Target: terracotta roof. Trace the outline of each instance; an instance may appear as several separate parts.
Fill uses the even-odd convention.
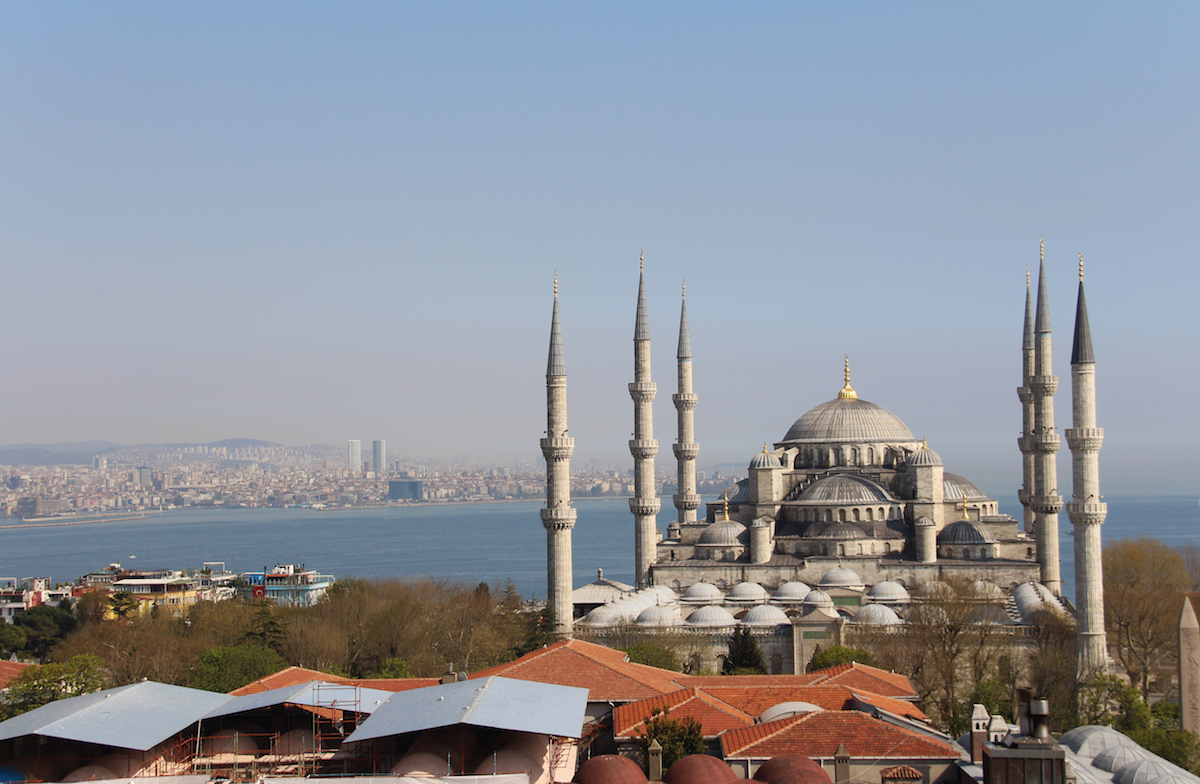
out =
[[[672,718],[695,718],[700,722],[703,737],[715,737],[727,730],[752,725],[755,721],[754,717],[697,688],[688,688],[669,694],[615,707],[613,714],[613,732],[615,737],[622,738],[637,737],[647,718],[657,709],[669,712]]]
[[[736,685],[749,687],[756,686],[805,686],[814,684],[814,674],[745,675],[721,675],[695,676],[677,673],[674,679],[682,686],[694,686],[707,689],[711,687]]]
[[[880,776],[881,780],[911,780],[920,781],[924,778],[922,773],[911,766],[905,765],[897,765],[880,771]]]
[[[808,674],[813,685],[843,685],[861,691],[867,691],[882,695],[905,699],[915,699],[917,696],[908,677],[856,662],[852,662]]]
[[[766,709],[783,702],[799,701],[812,703],[826,710],[852,710],[855,697],[885,711],[919,721],[929,722],[928,716],[911,703],[882,695],[851,689],[842,685],[825,686],[788,685],[738,686],[724,684],[705,688],[706,692],[756,717],[762,714]]]
[[[958,760],[960,753],[946,743],[854,711],[811,713],[729,731],[721,736],[722,754],[727,759],[765,759],[786,755],[801,755],[816,759],[833,759],[839,744],[844,744],[852,759],[939,760]]]
[[[580,640],[571,639],[556,643],[525,655],[513,662],[499,665],[471,674],[471,679],[494,675],[537,682],[580,687],[589,689],[589,701],[633,702],[676,691],[680,688],[673,679],[680,674],[668,670],[627,662],[624,652]]]
[[[436,678],[378,679],[362,679],[348,678],[306,668],[291,666],[229,692],[231,695],[238,696],[291,686],[295,686],[314,681],[351,685],[395,692],[435,685],[441,682]]]
[[[10,682],[25,669],[36,665],[29,663],[4,660],[0,660],[0,689],[6,689]]]

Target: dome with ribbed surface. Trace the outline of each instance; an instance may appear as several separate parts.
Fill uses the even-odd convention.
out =
[[[728,546],[745,545],[748,540],[747,528],[740,523],[732,520],[722,520],[706,526],[697,543],[705,545]]]
[[[943,465],[942,461],[939,455],[923,443],[921,448],[912,453],[906,460],[906,465],[910,467],[921,467],[938,466]]]
[[[714,605],[709,605],[697,609],[687,618],[686,623],[691,626],[698,627],[722,627],[735,625],[736,621],[732,615],[722,607]]]
[[[910,601],[910,595],[905,587],[897,581],[881,581],[873,586],[868,595],[871,600],[878,603],[890,604],[893,603],[902,603]]]
[[[962,500],[965,491],[968,500],[988,500],[988,498],[978,486],[969,480],[961,476],[947,472],[943,474],[944,498]]]
[[[756,604],[767,601],[768,596],[767,591],[760,584],[751,582],[740,582],[734,586],[726,596],[726,601],[735,603],[750,604]]]
[[[945,527],[937,536],[937,544],[942,545],[971,545],[992,544],[996,542],[995,536],[986,525],[970,520],[958,520]]]
[[[839,474],[818,480],[802,492],[798,500],[804,502],[838,504],[863,504],[890,503],[893,499],[880,485],[862,477],[845,474]]]
[[[844,540],[854,540],[867,538],[866,534],[861,528],[849,523],[840,522],[831,524],[820,530],[815,525],[805,532],[804,538],[811,539]]]
[[[881,604],[872,603],[861,607],[850,621],[857,624],[878,625],[898,625],[903,622],[891,608]]]
[[[1150,753],[1139,746],[1127,745],[1116,745],[1108,748],[1096,755],[1091,764],[1105,771],[1114,772],[1127,765],[1150,757]]]
[[[751,461],[749,465],[749,469],[773,469],[782,468],[782,464],[778,458],[764,448],[764,451],[755,456]]]
[[[717,587],[709,583],[701,581],[689,586],[681,598],[680,602],[689,603],[702,603],[706,604],[717,603],[723,601],[723,595]]]
[[[816,444],[862,442],[915,442],[913,434],[901,420],[889,411],[880,406],[861,399],[839,398],[820,404],[807,412],[795,422],[784,437],[781,443],[811,443]]]
[[[661,606],[653,606],[644,610],[637,616],[636,623],[641,626],[656,627],[668,627],[680,625],[684,622],[679,615],[667,607]]]
[[[771,601],[782,604],[793,604],[802,602],[807,595],[811,592],[811,588],[803,582],[795,581],[789,581],[783,583],[776,591]]]
[[[759,627],[770,626],[789,625],[790,621],[784,611],[777,607],[769,605],[757,605],[748,610],[741,619],[742,625]]]
[[[822,608],[833,609],[834,603],[831,597],[823,591],[814,589],[805,598],[802,603],[802,607],[807,610],[809,609]]]
[[[854,590],[863,590],[865,586],[861,578],[853,570],[843,567],[837,567],[825,573],[819,584],[820,588],[846,588]]]

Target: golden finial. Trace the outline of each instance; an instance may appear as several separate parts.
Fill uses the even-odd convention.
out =
[[[640,251],[640,271],[644,273],[644,249]]]
[[[765,440],[763,446],[763,454],[767,454],[768,452],[768,444]]]
[[[553,285],[554,293],[554,298],[557,299],[558,293],[558,289],[557,274],[555,270],[554,277],[554,287]]]
[[[850,370],[849,357],[847,353],[845,356],[844,381],[844,386],[837,397],[840,399],[857,399],[857,394],[850,384]]]
[[[1044,263],[1044,238],[1039,238],[1039,252],[1040,262]]]
[[[963,508],[962,519],[969,520],[968,512],[967,497],[967,492],[964,487],[963,493],[962,508]]]
[[[729,511],[728,492],[726,491],[722,496],[723,505],[724,511],[724,520],[729,521]]]
[[[927,440],[924,436],[922,442],[922,449],[928,449]]]
[[[1081,283],[1084,277],[1084,258],[1083,253],[1079,253],[1079,277]]]
[[[1027,288],[1029,288],[1031,283],[1030,270],[1030,269],[1027,265],[1026,272],[1026,276]]]
[[[682,285],[682,298],[686,300],[686,281],[684,278]]]

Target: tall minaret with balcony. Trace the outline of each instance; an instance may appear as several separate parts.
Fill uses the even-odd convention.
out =
[[[1032,508],[1031,501],[1033,494],[1035,470],[1035,459],[1032,432],[1034,424],[1034,399],[1031,387],[1031,380],[1035,374],[1035,325],[1030,283],[1029,270],[1027,266],[1026,275],[1026,291],[1025,314],[1022,354],[1022,386],[1016,390],[1022,405],[1022,434],[1019,440],[1019,447],[1022,454],[1023,472],[1023,483],[1018,492],[1018,498],[1024,508],[1023,519],[1024,529],[1027,535],[1033,535],[1035,526],[1035,513]]]
[[[546,462],[546,507],[540,513],[547,535],[547,605],[554,610],[556,624],[555,631],[561,637],[571,637],[573,622],[572,549],[571,536],[576,518],[576,510],[570,506],[570,460],[574,447],[574,439],[568,436],[567,403],[567,378],[563,353],[558,303],[558,283],[555,275],[553,311],[546,381],[548,415],[546,437],[539,442]]]
[[[692,388],[692,355],[686,309],[686,283],[682,290],[681,315],[677,356],[678,378],[678,392],[671,397],[677,411],[678,435],[673,449],[677,462],[677,492],[673,498],[677,513],[677,520],[680,525],[696,523],[700,498],[696,490],[696,461],[700,445],[695,441],[694,424],[694,412],[698,399]]]
[[[1057,596],[1061,590],[1058,527],[1058,515],[1063,507],[1063,498],[1058,492],[1056,456],[1061,440],[1054,423],[1054,397],[1058,384],[1058,377],[1052,372],[1051,343],[1051,330],[1043,250],[1040,267],[1035,322],[1035,373],[1030,382],[1034,403],[1034,425],[1031,436],[1035,460],[1035,491],[1030,504],[1035,514],[1035,527],[1038,561],[1041,568],[1043,584]]]
[[[1107,665],[1107,651],[1104,619],[1101,528],[1106,516],[1106,506],[1099,491],[1098,456],[1105,432],[1096,426],[1095,397],[1095,364],[1083,285],[1083,255],[1079,255],[1079,285],[1071,366],[1072,379],[1073,427],[1064,432],[1072,455],[1073,479],[1073,499],[1066,507],[1069,518],[1074,527],[1076,583],[1076,613],[1078,644],[1078,672],[1081,680],[1105,669]]]
[[[660,509],[660,502],[655,493],[655,476],[654,461],[659,445],[653,436],[653,401],[656,395],[656,386],[651,380],[651,346],[644,283],[644,254],[641,258],[634,342],[635,381],[628,386],[634,405],[634,433],[629,445],[634,461],[634,496],[629,503],[634,517],[635,537],[635,581],[638,588],[649,587],[651,578],[650,570],[655,559],[657,540],[656,516]]]

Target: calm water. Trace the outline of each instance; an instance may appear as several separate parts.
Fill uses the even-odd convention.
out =
[[[187,509],[152,515],[143,520],[106,522],[83,525],[0,530],[0,577],[47,576],[63,583],[115,561],[131,568],[198,568],[204,561],[224,561],[231,571],[245,571],[281,563],[300,563],[334,576],[385,577],[430,576],[458,581],[499,583],[511,578],[523,595],[546,596],[546,542],[538,511],[542,502],[445,505],[320,512],[304,509]],[[597,567],[614,579],[632,583],[633,525],[626,499],[578,501],[578,518],[573,538],[574,584],[578,586],[595,579]],[[1200,541],[1200,503],[1196,497],[1159,497],[1155,498],[1107,498],[1109,513],[1103,530],[1106,541],[1145,533],[1175,546]],[[1073,540],[1065,513],[1060,517],[1062,570],[1068,596],[1073,596]],[[1001,504],[1001,510],[1020,518],[1020,506],[1014,501]],[[674,510],[667,506],[659,518],[662,528]]]

